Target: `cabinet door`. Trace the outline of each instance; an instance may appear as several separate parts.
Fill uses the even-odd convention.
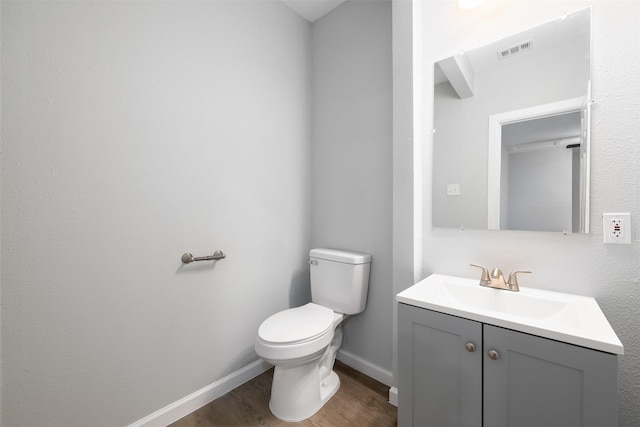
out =
[[[488,325],[484,325],[484,425],[494,427],[541,427],[587,427],[617,426],[617,359],[615,355]],[[489,354],[492,350],[496,352],[491,359]]]
[[[399,303],[398,346],[399,365],[398,390],[398,426],[403,427],[414,426],[419,427],[482,426],[482,324],[477,322]],[[468,344],[472,344],[476,350],[470,351],[464,347]]]

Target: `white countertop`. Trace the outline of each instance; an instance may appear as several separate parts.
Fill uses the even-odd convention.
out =
[[[520,293],[480,286],[477,280],[437,274],[433,274],[398,294],[395,299],[399,302],[514,330],[606,352],[623,355],[624,348],[594,298],[524,287],[520,287]]]

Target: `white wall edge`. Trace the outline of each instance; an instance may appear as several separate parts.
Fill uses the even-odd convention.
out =
[[[389,403],[397,407],[398,405],[398,388],[396,387],[391,387],[389,391]]]
[[[271,368],[271,365],[261,360],[258,360],[193,393],[129,425],[128,427],[164,427],[180,419],[257,376]]]
[[[388,386],[392,386],[393,377],[392,372],[374,364],[351,353],[341,350],[339,350],[337,357],[338,360],[364,374]]]

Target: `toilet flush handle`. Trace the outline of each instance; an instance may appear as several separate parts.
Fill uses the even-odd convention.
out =
[[[309,263],[311,265],[317,265],[318,263],[318,261],[316,260],[310,260]]]

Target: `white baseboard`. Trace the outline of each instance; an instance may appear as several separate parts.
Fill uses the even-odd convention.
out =
[[[384,369],[358,356],[340,349],[338,352],[337,359],[349,366],[366,375],[388,386],[391,386],[393,382],[393,377],[392,372]]]
[[[258,360],[195,392],[129,425],[128,427],[164,427],[180,419],[266,371],[273,366],[261,360]],[[339,350],[337,357],[340,361],[362,373],[388,386],[392,384],[392,373],[351,353]],[[393,386],[389,392],[390,403],[397,405],[397,389]],[[395,395],[395,404],[393,399]]]
[[[397,387],[391,387],[389,391],[389,403],[397,407],[398,405],[398,391]]]
[[[227,393],[271,368],[271,365],[261,360],[258,360],[195,392],[129,425],[128,427],[164,427],[180,419],[194,411]]]

